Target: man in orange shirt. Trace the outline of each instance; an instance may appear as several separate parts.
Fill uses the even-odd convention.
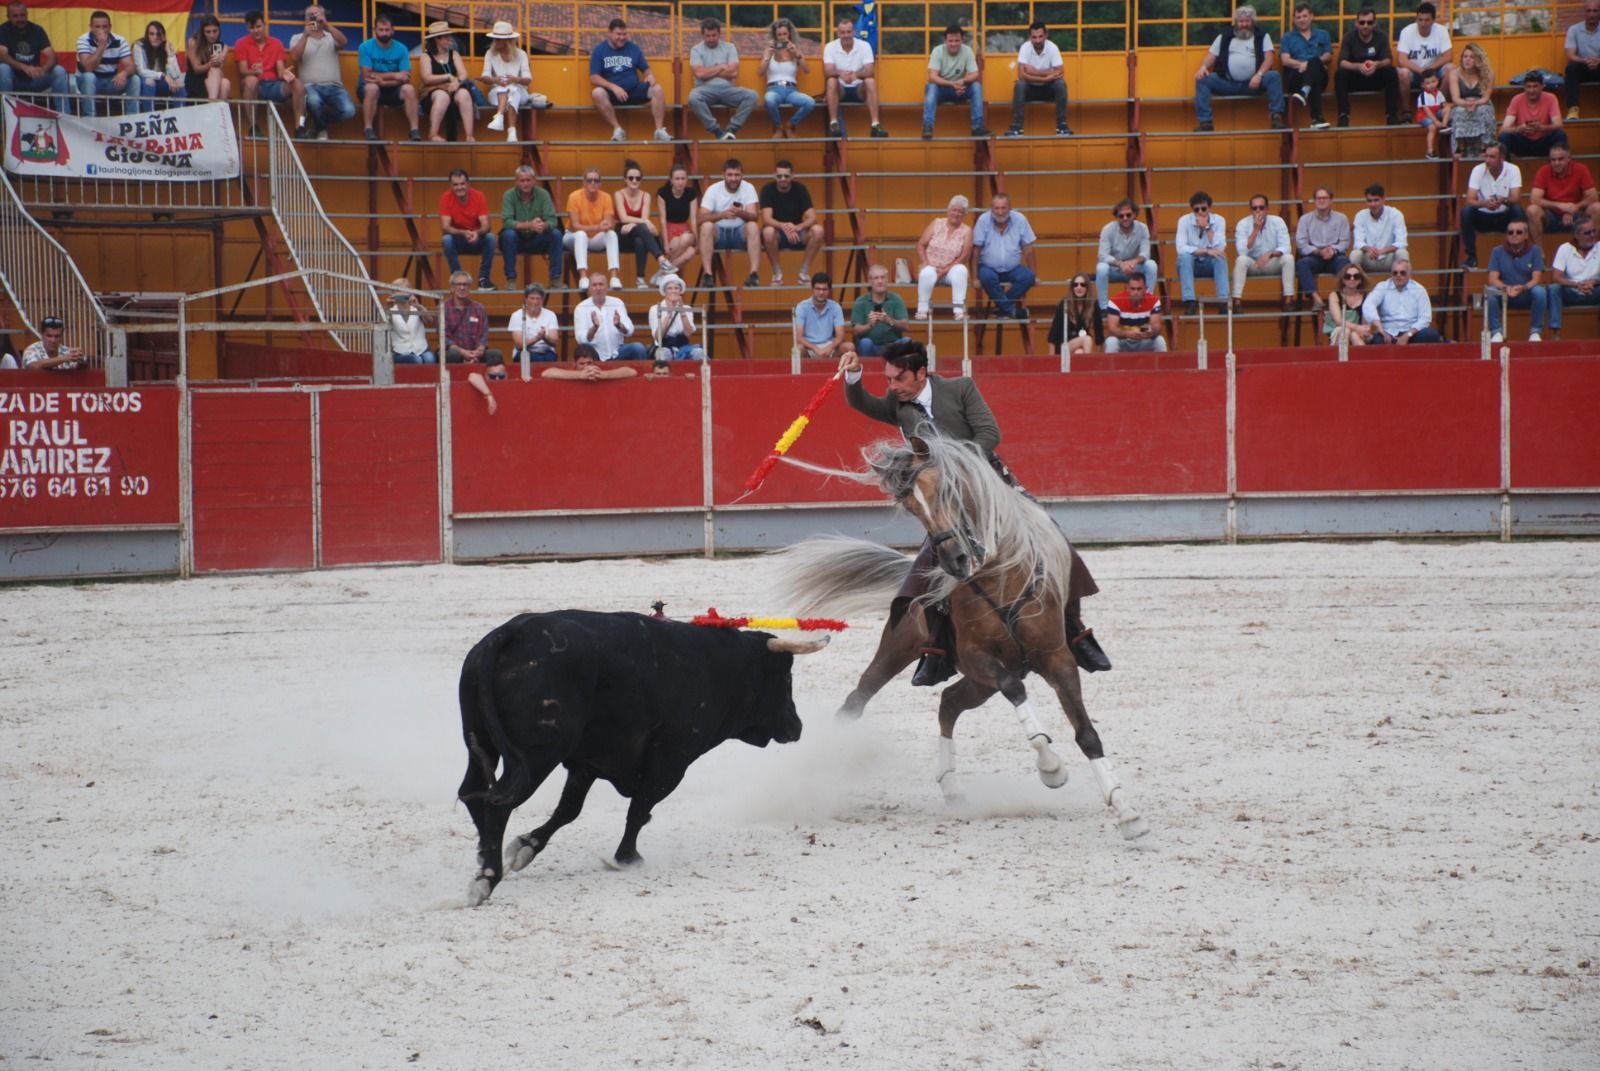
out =
[[[1600,201],[1592,175],[1584,164],[1573,161],[1569,147],[1562,145],[1551,148],[1548,164],[1540,167],[1533,181],[1527,217],[1534,244],[1538,244],[1544,233],[1572,232],[1577,221],[1586,217],[1600,225]]]
[[[1524,75],[1523,92],[1509,102],[1498,140],[1505,147],[1507,156],[1532,157],[1547,155],[1554,146],[1568,144],[1558,104],[1554,95],[1544,93],[1544,75],[1535,68]]]
[[[614,202],[601,188],[601,172],[596,168],[588,168],[584,175],[583,186],[570,194],[567,200],[569,226],[562,239],[564,247],[574,249],[578,276],[583,279],[588,278],[588,254],[591,246],[603,245],[606,254],[610,289],[619,290],[623,288],[618,272],[620,261]]]
[[[479,276],[479,290],[494,291],[491,274],[497,243],[490,236],[489,211],[486,197],[479,191],[470,187],[469,173],[458,167],[449,174],[450,188],[441,196],[440,211],[444,253],[451,275],[461,272],[460,253],[481,254],[482,261]]]

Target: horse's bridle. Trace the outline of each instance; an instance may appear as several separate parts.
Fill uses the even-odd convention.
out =
[[[973,535],[969,526],[964,525],[958,530],[954,527],[938,532],[929,532],[930,546],[937,553],[939,547],[945,542],[959,538],[967,545],[973,557],[973,573],[982,566],[987,554],[987,548]],[[907,479],[910,488],[915,488],[917,479],[923,472],[934,467],[933,462],[929,461],[921,464],[909,472]],[[902,501],[911,494],[909,490],[900,496]]]

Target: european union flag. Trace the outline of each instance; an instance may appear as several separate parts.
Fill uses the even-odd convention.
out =
[[[877,0],[863,0],[855,7],[859,13],[856,23],[856,37],[870,46],[875,56],[878,51],[878,33]]]

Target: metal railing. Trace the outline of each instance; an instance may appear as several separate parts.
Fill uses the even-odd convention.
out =
[[[28,330],[38,336],[40,320],[51,315],[65,320],[65,343],[91,356],[98,363],[107,355],[111,341],[104,311],[69,254],[28,212],[8,176],[0,172],[0,280]]]

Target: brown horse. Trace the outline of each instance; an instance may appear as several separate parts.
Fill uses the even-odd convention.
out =
[[[1039,777],[1050,788],[1066,784],[1067,772],[1027,695],[1024,677],[1035,672],[1053,687],[1123,836],[1131,840],[1149,833],[1148,823],[1136,813],[1111,766],[1084,704],[1079,670],[1066,635],[1064,609],[1070,596],[1071,547],[1045,511],[1002,479],[973,444],[934,436],[876,443],[863,450],[867,472],[852,472],[797,465],[862,482],[875,482],[925,527],[941,572],[929,576],[928,591],[906,606],[894,606],[874,658],[839,711],[842,717],[859,718],[868,700],[914,660],[927,637],[922,607],[946,600],[956,633],[955,655],[961,678],[940,695],[938,781],[948,800],[960,798],[954,766],[953,732],[960,715],[1000,693],[1012,704],[1036,758]],[[778,554],[787,603],[802,612],[824,608],[847,613],[871,612],[905,580],[909,559],[897,551],[848,537],[820,537],[805,541]]]

